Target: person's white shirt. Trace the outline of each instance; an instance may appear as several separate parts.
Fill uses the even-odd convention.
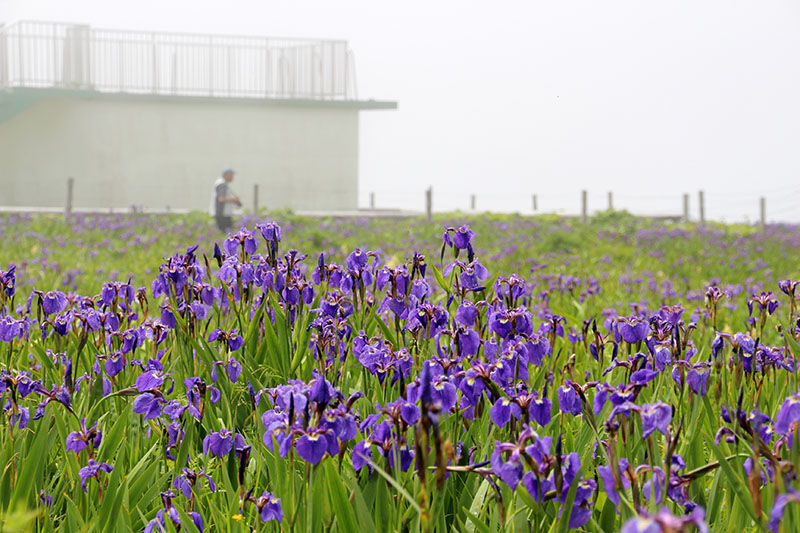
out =
[[[214,183],[212,190],[211,199],[209,209],[209,215],[213,217],[217,215],[216,208],[217,198],[218,196],[227,197],[233,196],[233,192],[231,190],[227,181],[225,181],[224,177],[220,176]],[[233,202],[225,202],[221,204],[221,211],[220,215],[225,216],[233,216],[234,204]],[[220,185],[225,185],[221,195],[218,189]]]

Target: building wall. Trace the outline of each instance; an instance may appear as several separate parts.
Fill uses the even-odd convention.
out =
[[[358,111],[354,109],[232,102],[200,102],[188,100],[148,100],[144,98],[45,98],[0,125],[0,205],[40,207],[60,207],[65,205],[67,176],[75,177],[74,207],[123,208],[135,205],[158,209],[167,207],[208,210],[213,182],[227,165],[238,172],[232,185],[248,210],[252,205],[253,184],[258,183],[261,207],[302,210],[349,209],[357,208],[358,140]]]

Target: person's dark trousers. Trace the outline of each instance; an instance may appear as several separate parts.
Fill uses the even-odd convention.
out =
[[[220,230],[224,232],[229,232],[233,225],[232,217],[230,216],[217,215],[216,218],[217,225]]]

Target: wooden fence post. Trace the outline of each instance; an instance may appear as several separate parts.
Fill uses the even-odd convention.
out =
[[[432,219],[432,186],[425,190],[426,206],[426,215],[429,221]]]
[[[65,213],[65,217],[70,217],[72,213],[73,209],[73,201],[74,181],[74,177],[68,177],[67,184],[67,195]]]
[[[705,224],[705,208],[704,195],[704,191],[700,190],[699,193],[699,208],[700,224],[703,225]]]
[[[258,184],[254,184],[253,195],[253,214],[256,215],[258,214],[259,206],[259,186]]]
[[[588,194],[586,190],[582,190],[581,199],[581,211],[582,221],[586,224],[588,217]]]
[[[688,223],[690,219],[689,210],[689,194],[685,193],[683,195],[683,222]]]

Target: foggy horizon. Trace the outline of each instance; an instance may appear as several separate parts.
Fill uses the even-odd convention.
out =
[[[359,206],[366,207],[373,191],[378,208],[423,209],[425,188],[434,187],[434,210],[469,209],[471,193],[477,195],[477,210],[532,213],[531,194],[537,194],[539,212],[579,213],[581,189],[588,190],[590,212],[607,208],[606,192],[614,193],[614,207],[640,214],[681,214],[683,193],[690,194],[690,216],[698,218],[697,191],[705,190],[707,218],[734,222],[758,220],[758,197],[766,197],[768,221],[800,221],[800,157],[795,148],[800,142],[800,65],[795,59],[800,47],[800,5],[793,2],[760,3],[728,2],[645,4],[639,2],[501,3],[489,9],[452,2],[429,5],[417,1],[391,7],[362,2],[286,4],[235,1],[225,4],[144,1],[136,5],[85,0],[74,2],[0,0],[0,21],[8,23],[24,19],[75,22],[116,29],[344,39],[354,51],[359,99],[398,101],[398,109],[360,113],[359,172]],[[212,168],[198,180],[210,179],[219,169]]]

